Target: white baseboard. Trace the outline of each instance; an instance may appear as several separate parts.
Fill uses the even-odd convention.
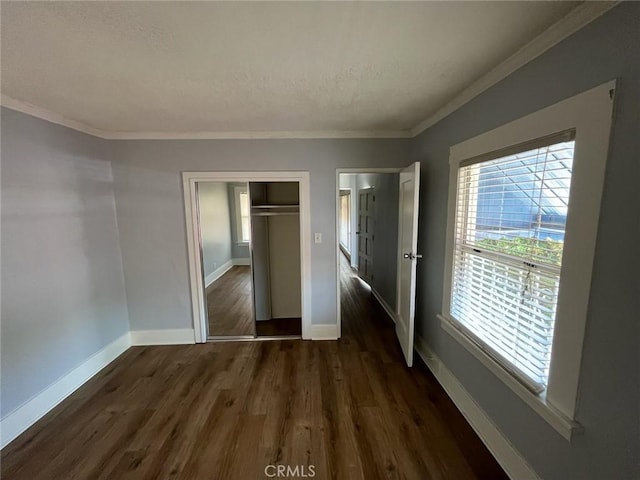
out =
[[[129,332],[123,335],[94,354],[78,366],[4,417],[0,422],[1,449],[3,448],[91,378],[128,349],[131,345],[131,338]]]
[[[131,331],[131,345],[136,346],[163,345],[170,345],[191,344],[195,344],[195,334],[194,329],[163,329],[161,330],[145,330]]]
[[[337,340],[339,336],[338,333],[338,328],[337,324],[320,324],[316,325],[311,325],[311,340]]]
[[[222,265],[205,277],[205,288],[207,288],[214,282],[221,277],[226,273],[234,266],[246,266],[250,265],[250,258],[233,258]]]
[[[453,374],[429,348],[424,340],[416,334],[415,349],[451,399],[510,478],[516,480],[539,480],[539,477],[527,462],[502,433]]]
[[[214,282],[232,268],[234,264],[233,260],[229,260],[205,277],[205,288],[207,288]]]
[[[346,258],[348,261],[350,265],[351,263],[351,254],[347,249],[342,243],[343,242],[339,242],[339,247],[342,253]]]
[[[396,314],[383,298],[377,291],[375,288],[371,287],[371,292],[378,302],[389,316],[392,320],[395,324],[396,322]]]

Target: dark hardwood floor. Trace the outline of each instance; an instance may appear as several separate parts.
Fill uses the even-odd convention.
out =
[[[392,322],[348,267],[343,268],[343,337],[338,341],[301,341],[237,342],[131,348],[2,451],[1,476],[3,480],[144,479],[264,479],[267,465],[305,466],[313,465],[316,479],[372,480],[382,478],[405,479],[505,479],[502,471],[430,373],[420,362],[412,369],[406,368],[395,336]]]
[[[278,318],[269,320],[256,322],[256,332],[257,336],[301,336],[301,318]]]
[[[208,287],[206,291],[208,319],[208,333],[210,337],[230,336],[301,336],[301,318],[281,318],[255,322],[252,304],[253,300],[252,293],[251,271],[249,266],[235,266]]]
[[[255,325],[252,305],[251,274],[249,266],[235,266],[209,286],[206,290],[209,336],[238,336],[255,335]]]

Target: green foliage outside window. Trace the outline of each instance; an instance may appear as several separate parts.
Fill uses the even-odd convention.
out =
[[[542,240],[531,238],[518,237],[516,238],[484,239],[476,243],[477,246],[489,250],[514,256],[525,259],[532,258],[537,263],[543,263],[560,266],[562,257],[563,242],[549,239]]]

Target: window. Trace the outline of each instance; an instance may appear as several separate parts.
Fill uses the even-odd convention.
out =
[[[345,250],[350,253],[351,223],[351,219],[350,190],[340,190],[340,243]]]
[[[612,81],[455,145],[450,149],[450,177],[442,313],[438,315],[442,328],[537,413],[568,440],[582,427],[574,420],[579,389],[583,341],[587,319],[592,272],[615,89]]]
[[[236,234],[238,243],[248,243],[250,240],[250,213],[248,189],[246,185],[239,185],[234,187],[236,223],[237,230]]]
[[[458,174],[458,181],[452,291],[450,308],[451,316],[492,356],[515,374],[529,388],[536,393],[544,391],[548,376],[559,287],[574,149],[573,132],[540,141],[538,147],[520,147],[516,153],[461,163]]]

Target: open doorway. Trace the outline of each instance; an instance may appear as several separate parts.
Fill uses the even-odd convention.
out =
[[[228,340],[241,340],[309,336],[310,331],[308,271],[310,262],[309,235],[309,201],[308,174],[304,172],[263,172],[252,174],[244,173],[184,172],[183,178],[184,183],[192,305],[197,342]]]
[[[367,284],[373,294],[383,307],[388,308],[391,312],[395,311],[396,299],[397,246],[398,239],[397,230],[399,206],[399,171],[388,172],[376,172],[339,173],[340,202],[340,220],[338,226],[339,248],[342,256],[341,263],[350,265],[354,274]],[[343,198],[349,197],[348,212]],[[352,200],[350,192],[355,192]],[[345,289],[341,288],[341,296]]]
[[[337,232],[336,239],[338,304],[337,311],[339,332],[343,331],[342,316],[342,304],[349,306],[362,301],[364,296],[373,298],[395,324],[396,334],[408,365],[412,366],[415,307],[416,262],[420,255],[416,253],[419,185],[419,162],[402,169],[337,170]]]

